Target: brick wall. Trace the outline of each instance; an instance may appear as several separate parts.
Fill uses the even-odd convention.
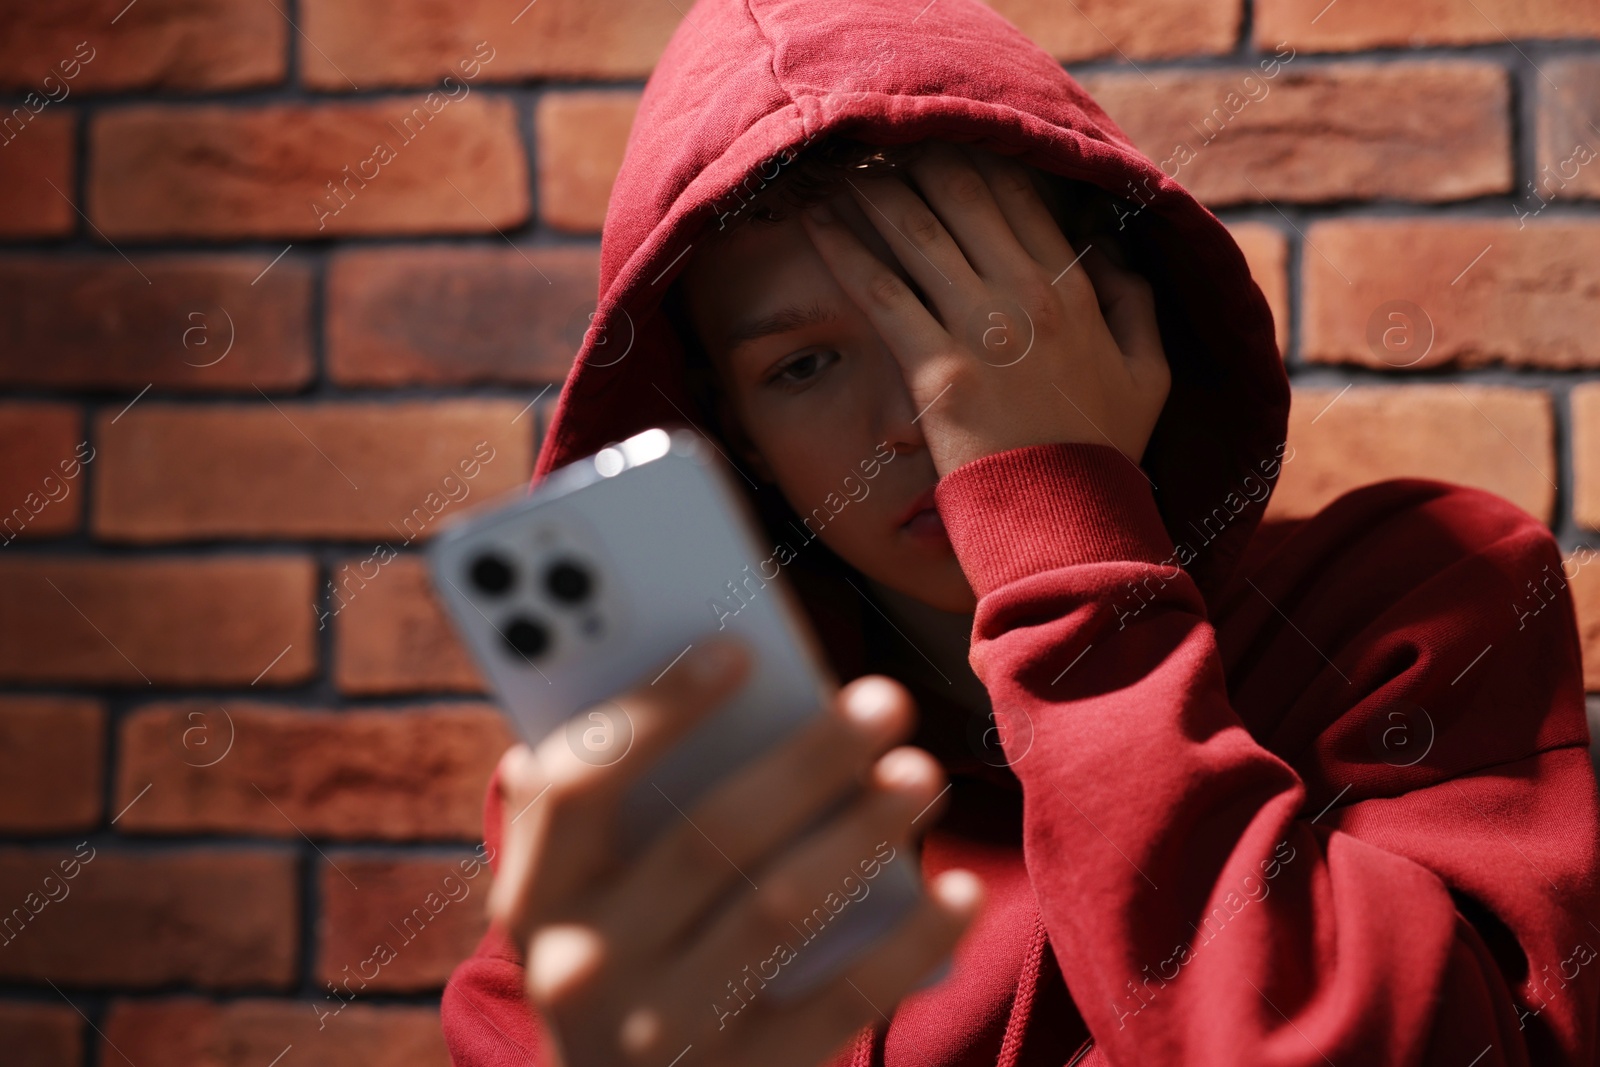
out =
[[[520,486],[594,294],[599,226],[640,86],[680,15],[660,0],[106,0],[10,6],[0,36],[0,514],[11,516],[0,543],[0,918],[26,911],[0,938],[0,1047],[23,1064],[439,1065],[436,1001],[451,966],[477,939],[487,874],[472,860],[483,781],[509,737],[430,598],[416,549],[447,511]],[[1006,15],[1078,73],[1142,147],[1215,207],[1237,234],[1275,310],[1298,399],[1278,515],[1306,514],[1351,485],[1419,473],[1489,487],[1548,521],[1572,556],[1591,690],[1600,691],[1600,557],[1600,426],[1600,9],[1590,0],[1078,0],[994,0]],[[380,136],[401,147],[373,160]]]

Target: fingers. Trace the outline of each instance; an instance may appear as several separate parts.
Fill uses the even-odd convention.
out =
[[[1000,209],[985,177],[964,154],[947,142],[930,142],[909,166],[921,195],[956,241],[966,261],[984,279],[1005,284],[1036,274],[1039,266],[1031,258]]]
[[[856,680],[841,690],[827,712],[793,738],[730,777],[701,799],[682,820],[655,842],[606,897],[599,910],[608,916],[606,934],[630,955],[651,956],[676,939],[740,878],[739,871],[754,869],[774,848],[798,834],[820,813],[859,786],[875,760],[911,733],[915,714],[912,698],[900,684],[879,675]]]
[[[789,1010],[763,1013],[738,1032],[728,1050],[727,1062],[796,1065],[820,1063],[863,1024],[892,1016],[895,1005],[950,954],[983,906],[982,882],[970,871],[953,868],[932,881],[923,900],[903,922],[863,958],[825,988]],[[775,1060],[768,1050],[781,1050],[782,1059]]]
[[[580,924],[561,923],[543,926],[530,939],[527,947],[525,966],[527,993],[535,1003],[542,1004],[564,1000],[580,994],[580,990],[608,961],[607,942],[595,929]]]
[[[849,179],[851,194],[894,253],[896,258],[935,304],[946,324],[958,320],[962,312],[984,297],[985,289],[960,245],[924,199],[902,179],[895,177],[871,178]]]
[[[988,183],[999,209],[1014,235],[1032,258],[1046,269],[1053,284],[1071,299],[1092,298],[1092,287],[1086,273],[1071,268],[1080,254],[1069,242],[1040,197],[1026,169],[1015,161],[986,152],[973,151],[971,158]]]
[[[844,686],[827,715],[705,795],[683,823],[661,836],[606,899],[605,912],[617,918],[611,930],[618,941],[641,953],[652,953],[676,938],[739,877],[739,870],[749,870],[849,790],[856,789],[875,760],[910,733],[915,714],[909,692],[890,678],[868,677]]]
[[[499,760],[497,778],[501,797],[502,835],[499,864],[490,891],[487,905],[491,920],[511,931],[517,944],[523,944],[519,903],[525,895],[533,873],[531,860],[539,833],[535,820],[522,817],[542,796],[547,784],[528,745],[518,743],[506,751]]]
[[[874,766],[872,787],[837,819],[809,835],[764,868],[751,872],[756,888],[743,887],[726,911],[716,917],[688,944],[676,963],[659,976],[647,1000],[658,1017],[669,1021],[666,1042],[693,1042],[715,1028],[703,1005],[725,991],[726,982],[742,978],[742,968],[773,956],[775,945],[788,944],[791,956],[808,951],[800,923],[824,923],[832,910],[825,905],[831,894],[842,899],[851,886],[866,887],[859,899],[864,902],[872,887],[860,877],[863,862],[870,862],[889,841],[899,846],[882,863],[916,864],[915,852],[903,846],[910,836],[912,818],[939,800],[945,777],[936,760],[918,748],[894,748]]]
[[[629,747],[600,761],[573,740],[575,734],[565,727],[556,729],[533,749],[516,745],[501,761],[505,838],[503,860],[489,897],[490,915],[523,943],[536,924],[556,918],[553,907],[593,880],[613,859],[614,817],[620,798],[636,777],[744,683],[751,658],[736,642],[718,638],[695,642],[683,655],[609,705],[605,713],[616,719]]]
[[[598,708],[599,712],[615,720],[614,729],[628,745],[624,751],[596,752],[584,743],[581,732],[558,728],[536,745],[535,753],[554,788],[601,802],[615,801],[632,781],[687,733],[691,727],[743,684],[751,666],[749,654],[737,640],[709,635],[692,643],[678,656],[647,671],[630,690]],[[595,708],[581,716],[595,714]]]
[[[1159,329],[1153,289],[1147,279],[1115,262],[1111,255],[1097,246],[1083,256],[1082,265],[1090,278],[1106,324],[1118,347],[1129,362],[1131,373],[1170,382]]]
[[[824,203],[801,212],[802,223],[821,257],[848,298],[865,314],[907,375],[914,398],[918,398],[917,373],[931,361],[952,350],[951,336],[901,277],[893,269],[873,255]]]

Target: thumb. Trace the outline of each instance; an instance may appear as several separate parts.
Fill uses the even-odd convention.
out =
[[[1153,287],[1143,276],[1112,261],[1111,257],[1097,242],[1084,254],[1082,262],[1094,288],[1100,309],[1108,329],[1126,359],[1139,368],[1165,363],[1155,306]]]

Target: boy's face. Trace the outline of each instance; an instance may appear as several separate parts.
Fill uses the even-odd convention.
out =
[[[938,477],[898,363],[871,323],[841,289],[793,212],[781,222],[745,222],[720,242],[703,249],[685,271],[684,283],[690,319],[713,363],[742,456],[759,477],[775,483],[806,526],[845,561],[869,577],[943,611],[971,612],[976,601],[933,506],[932,491]],[[875,253],[916,289],[915,284],[850,196],[835,196],[829,203]]]

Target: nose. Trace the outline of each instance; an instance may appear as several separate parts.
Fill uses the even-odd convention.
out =
[[[877,379],[874,440],[887,442],[898,454],[911,454],[927,447],[922,428],[921,413],[916,410],[899,364],[886,345],[880,344],[876,355],[875,372]]]

